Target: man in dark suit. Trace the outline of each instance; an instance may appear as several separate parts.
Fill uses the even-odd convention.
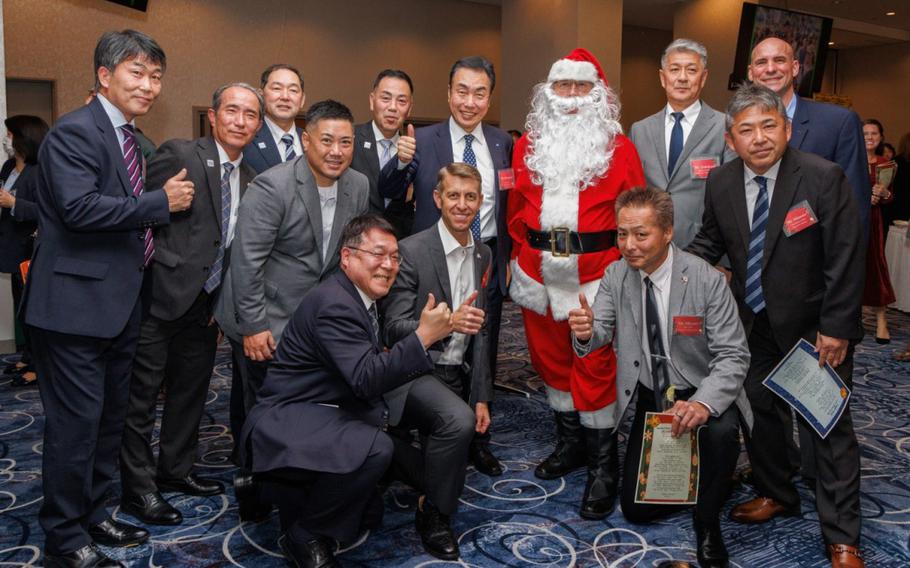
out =
[[[295,120],[305,102],[305,94],[302,74],[294,67],[287,64],[274,64],[265,69],[261,76],[260,90],[265,103],[265,117],[253,140],[247,144],[243,151],[245,163],[253,168],[257,174],[283,162],[291,161],[303,153],[301,141],[302,129],[296,126]]]
[[[147,113],[160,91],[166,56],[154,40],[138,31],[104,33],[95,49],[94,64],[98,97],[94,102],[62,117],[44,140],[39,154],[38,237],[24,296],[25,322],[30,328],[46,420],[42,469],[44,497],[38,519],[45,533],[45,566],[120,566],[102,554],[94,545],[138,545],[149,537],[147,531],[112,519],[105,507],[107,491],[115,474],[129,391],[130,367],[136,348],[140,319],[140,291],[144,270],[155,251],[150,228],[168,223],[170,213],[187,209],[193,200],[193,186],[182,171],[164,183],[163,191],[144,191],[143,164],[133,133],[133,119]]]
[[[122,510],[149,524],[179,524],[183,517],[161,497],[159,490],[202,496],[222,494],[222,484],[190,473],[196,457],[197,435],[214,363],[219,331],[211,318],[226,270],[239,201],[255,173],[243,160],[242,149],[247,145],[261,124],[263,104],[257,89],[242,82],[218,87],[208,113],[213,135],[192,141],[172,140],[161,146],[148,166],[149,186],[154,187],[183,169],[198,191],[192,208],[173,217],[172,223],[156,232],[156,252],[151,269],[150,297],[141,327],[130,387],[130,396],[121,454]],[[151,443],[157,399],[163,383],[166,387],[159,443],[157,474]]]
[[[341,270],[310,292],[291,318],[262,388],[258,404],[251,410],[241,437],[242,458],[263,481],[265,499],[278,503],[283,533],[278,543],[295,566],[336,567],[331,539],[350,543],[358,534],[366,509],[383,506],[374,489],[393,458],[393,443],[385,432],[390,418],[382,394],[434,369],[426,349],[452,332],[451,311],[443,301],[437,305],[432,295],[428,297],[416,329],[386,351],[382,348],[376,301],[387,294],[395,279],[401,258],[391,225],[376,215],[355,217],[341,233]]]
[[[414,151],[413,126],[408,127],[408,135],[402,143],[400,130],[411,109],[413,92],[412,79],[403,71],[395,69],[386,69],[378,73],[369,96],[370,109],[373,115],[372,121],[355,126],[355,141],[352,168],[366,175],[370,183],[370,211],[384,216],[395,228],[400,239],[410,234],[414,216],[413,201],[407,200],[407,195],[394,199],[383,198],[379,193],[378,182],[382,170],[389,167],[389,175],[403,175],[397,169],[398,144],[410,145],[401,156],[412,156]]]
[[[731,286],[747,335],[752,360],[744,386],[754,413],[754,427],[747,441],[758,498],[734,507],[730,517],[741,523],[761,523],[778,516],[799,515],[799,496],[791,479],[787,453],[781,451],[793,430],[789,426],[790,406],[761,383],[800,338],[815,344],[821,364],[829,363],[848,386],[852,388],[853,346],[862,336],[860,303],[863,285],[864,247],[851,188],[840,166],[787,146],[790,128],[782,101],[770,89],[754,84],[741,87],[729,102],[726,115],[728,145],[741,157],[712,171],[707,182],[704,222],[689,250],[714,264],[726,253],[732,266]],[[816,503],[822,531],[834,567],[864,567],[857,548],[860,539],[859,452],[848,407],[825,439],[815,434],[810,439],[818,475]]]
[[[440,170],[434,200],[441,213],[440,222],[400,242],[402,265],[392,290],[383,303],[385,344],[393,345],[418,327],[424,297],[430,294],[457,308],[453,317],[453,333],[443,341],[431,347],[436,368],[430,373],[385,395],[390,408],[390,423],[418,429],[425,438],[422,452],[405,443],[406,452],[402,452],[402,467],[413,473],[405,477],[416,480],[427,496],[417,509],[417,528],[425,548],[434,556],[449,560],[458,559],[458,546],[451,530],[450,517],[457,509],[469,456],[479,471],[489,475],[500,475],[503,467],[488,449],[490,417],[488,403],[492,398],[492,381],[487,354],[489,339],[484,321],[485,295],[479,293],[490,270],[491,253],[486,245],[473,241],[469,227],[481,206],[481,176],[474,167],[461,163],[451,163]]]
[[[495,85],[495,71],[491,62],[480,56],[462,58],[454,63],[449,73],[448,100],[451,116],[449,120],[417,130],[415,138],[403,135],[399,141],[399,168],[394,171],[383,170],[379,183],[379,192],[384,197],[393,199],[405,196],[409,185],[413,183],[416,209],[412,233],[420,232],[436,223],[441,215],[432,197],[439,169],[455,161],[464,162],[477,167],[483,179],[484,203],[471,228],[472,235],[491,249],[493,255],[491,276],[486,288],[487,300],[486,314],[491,346],[489,353],[491,373],[495,376],[502,303],[507,291],[507,264],[510,258],[511,242],[506,223],[508,189],[512,187],[511,161],[513,144],[511,136],[506,131],[481,123],[488,110]],[[410,159],[401,147],[416,143],[416,151]]]

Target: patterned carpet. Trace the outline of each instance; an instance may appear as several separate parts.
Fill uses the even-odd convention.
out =
[[[469,470],[461,507],[452,524],[461,543],[462,562],[450,564],[467,567],[520,566],[554,567],[650,567],[667,558],[694,560],[694,534],[690,513],[681,513],[653,525],[629,525],[618,510],[604,521],[583,521],[576,513],[584,483],[584,471],[551,482],[534,478],[533,466],[553,448],[553,427],[539,381],[529,363],[517,309],[507,303],[500,354],[500,380],[532,395],[500,394],[494,411],[493,448],[508,468],[503,476],[493,479]],[[889,315],[894,343],[879,347],[868,337],[858,349],[852,410],[862,451],[863,548],[869,568],[899,568],[910,564],[910,364],[894,362],[890,353],[910,340],[910,317],[892,310]],[[240,524],[232,494],[215,498],[171,497],[186,519],[182,526],[153,528],[151,542],[140,547],[107,551],[134,567],[285,566],[276,543],[278,524],[276,516],[256,525]],[[0,388],[0,566],[40,566],[43,537],[36,519],[41,500],[42,409],[36,388],[12,389],[4,378]],[[811,493],[801,484],[802,516],[748,527],[723,520],[723,531],[735,567],[827,567]],[[386,495],[386,513],[382,528],[338,557],[346,567],[417,567],[446,564],[423,553],[413,523],[416,494],[404,486],[393,485]],[[197,461],[198,472],[229,482],[234,470],[228,460],[231,438],[226,426],[230,374],[227,346],[221,347],[201,430],[201,453]],[[738,486],[726,507],[752,496],[751,487]],[[115,517],[131,520],[114,508]]]

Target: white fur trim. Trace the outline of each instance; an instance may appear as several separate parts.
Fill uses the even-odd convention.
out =
[[[571,412],[575,411],[574,402],[570,392],[562,391],[553,388],[546,384],[545,386],[549,407],[558,412]]]
[[[542,231],[548,231],[554,228],[563,227],[573,231],[578,231],[579,201],[580,190],[576,187],[566,182],[554,188],[546,187],[542,193],[540,225]]]
[[[546,288],[539,282],[526,273],[520,266],[516,260],[511,261],[511,272],[512,276],[509,293],[512,300],[521,307],[535,312],[541,315],[546,315],[548,302]]]
[[[616,403],[612,403],[596,411],[579,411],[580,421],[583,427],[594,429],[613,429],[617,423],[615,414],[617,407]]]
[[[599,78],[596,67],[590,61],[575,61],[567,59],[560,59],[553,64],[546,81],[551,82],[562,80],[571,80],[596,82]]]
[[[544,282],[552,316],[555,321],[562,321],[567,320],[569,310],[579,307],[578,294],[579,289],[578,266],[578,255],[571,255],[567,257],[555,256],[550,252],[541,252],[541,272]]]

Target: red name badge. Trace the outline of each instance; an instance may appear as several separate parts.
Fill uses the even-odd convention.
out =
[[[706,179],[710,171],[719,165],[717,158],[707,157],[705,158],[695,158],[690,161],[691,179]]]
[[[506,168],[498,171],[499,181],[499,190],[511,190],[514,186],[514,173],[512,168]]]
[[[673,316],[673,329],[675,335],[690,336],[704,335],[704,318],[696,316]]]
[[[818,220],[816,216],[808,203],[808,201],[804,200],[789,210],[784,221],[783,230],[787,237],[791,236],[802,231],[807,228],[817,224]]]

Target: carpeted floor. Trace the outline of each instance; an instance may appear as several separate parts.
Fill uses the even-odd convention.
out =
[[[494,450],[508,468],[503,476],[492,479],[469,470],[461,507],[452,524],[461,543],[461,566],[650,567],[667,558],[694,560],[694,535],[690,514],[683,512],[654,525],[628,525],[618,510],[601,522],[583,521],[576,513],[585,481],[583,470],[553,482],[535,479],[531,470],[551,449],[555,433],[539,380],[528,362],[518,310],[506,304],[500,353],[500,380],[531,395],[499,394],[494,411],[493,436]],[[890,353],[910,340],[910,316],[890,311],[893,344],[879,347],[869,337],[858,347],[852,410],[862,451],[863,548],[869,568],[910,567],[910,363],[893,362]],[[256,525],[240,524],[232,494],[213,498],[169,496],[185,517],[180,527],[155,527],[149,544],[131,549],[109,549],[109,553],[135,567],[285,566],[276,544],[278,525],[276,516]],[[42,411],[37,388],[11,389],[8,378],[0,383],[0,566],[40,566],[43,536],[36,520],[41,498]],[[802,515],[757,526],[738,525],[724,519],[722,531],[736,567],[827,567],[812,495],[801,483]],[[413,526],[415,492],[394,484],[386,495],[386,512],[382,528],[338,557],[346,567],[413,567],[446,564],[423,553]],[[231,439],[226,424],[231,371],[227,346],[221,347],[200,434],[201,446],[197,472],[229,482],[235,469],[228,461]],[[726,507],[752,496],[751,487],[737,486]],[[115,517],[131,520],[114,508]]]

